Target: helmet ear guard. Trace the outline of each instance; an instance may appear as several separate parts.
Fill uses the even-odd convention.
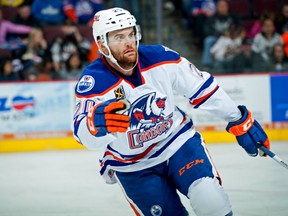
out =
[[[135,28],[136,33],[137,41],[140,41],[142,38],[141,29],[140,25],[136,25]]]

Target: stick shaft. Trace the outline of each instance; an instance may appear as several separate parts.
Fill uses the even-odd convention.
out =
[[[274,153],[265,147],[266,146],[261,145],[260,147],[259,145],[259,149],[262,151],[278,163],[287,169],[288,169],[288,164],[279,157]]]

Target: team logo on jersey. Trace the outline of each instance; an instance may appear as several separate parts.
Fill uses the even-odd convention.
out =
[[[173,113],[166,115],[164,111],[165,111],[166,101],[166,97],[157,97],[155,92],[143,96],[134,102],[131,106],[130,113],[129,112],[130,118],[130,124],[131,130],[127,133],[129,141],[130,148],[137,148],[142,147],[144,143],[150,141],[167,132],[171,127],[173,123],[172,117]]]
[[[86,75],[82,77],[78,83],[77,88],[77,92],[82,93],[86,92],[90,90],[94,87],[95,81],[93,77],[89,75]]]
[[[125,98],[125,94],[123,86],[121,84],[121,86],[114,90],[114,94],[116,99],[124,99]]]
[[[152,215],[153,216],[161,216],[162,214],[162,208],[158,205],[153,205],[150,210],[150,211]]]

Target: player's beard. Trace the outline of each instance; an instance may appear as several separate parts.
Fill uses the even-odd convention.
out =
[[[134,66],[136,61],[137,61],[137,57],[138,53],[137,48],[134,48],[130,47],[121,52],[113,52],[112,50],[112,54],[117,61],[120,66],[125,69],[129,69],[133,67]]]

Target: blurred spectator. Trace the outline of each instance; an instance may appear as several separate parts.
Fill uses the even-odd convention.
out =
[[[2,61],[0,63],[0,82],[15,81],[19,80],[18,74],[13,71],[13,69],[12,58],[4,58],[6,59],[2,59]]]
[[[15,24],[2,18],[2,11],[0,7],[0,49],[3,48],[10,49],[10,50],[19,48],[20,47],[25,46],[26,42],[18,38],[8,38],[8,34],[11,33],[24,34],[28,35],[31,31],[33,29],[29,26]]]
[[[23,3],[25,1],[23,0],[1,0],[0,5],[1,6],[7,6],[16,7]]]
[[[44,57],[48,54],[48,47],[47,42],[44,37],[41,29],[35,29],[37,28],[33,29],[29,35],[28,42],[27,46],[26,51],[22,56],[22,59],[25,63],[25,65],[33,66],[38,64],[42,62]]]
[[[202,64],[207,67],[211,67],[213,60],[210,51],[211,48],[218,38],[219,37],[226,31],[231,23],[234,23],[236,26],[241,24],[238,18],[230,13],[229,12],[229,6],[227,0],[218,0],[216,8],[216,13],[212,16],[207,18],[206,22],[201,25],[204,25],[204,32],[205,36],[203,46]]]
[[[173,16],[177,16],[180,14],[183,19],[183,23],[184,27],[189,27],[189,23],[191,14],[192,0],[166,0],[163,5],[164,9],[169,12],[169,14]]]
[[[215,14],[216,10],[216,6],[217,0],[192,0],[191,3],[192,4],[190,17],[190,21],[192,29],[193,35],[194,40],[197,46],[202,48],[203,39],[204,35],[204,27],[203,23],[205,22],[208,17],[210,17]]]
[[[247,28],[246,34],[246,38],[253,39],[256,35],[262,31],[262,24],[265,19],[269,18],[274,20],[275,15],[274,14],[273,12],[265,11],[261,14],[261,15],[259,19],[255,20],[252,25],[248,30]]]
[[[68,80],[79,79],[83,71],[83,67],[84,68],[79,55],[76,51],[74,54],[73,52],[67,60],[64,66],[61,68],[60,73],[60,78],[63,79]]]
[[[59,78],[54,69],[53,63],[51,57],[49,56],[45,56],[42,62],[34,66],[29,68],[28,73],[27,80],[32,81],[50,81]]]
[[[77,52],[79,53],[81,61],[84,63],[88,62],[87,61],[87,55],[90,49],[91,44],[90,41],[81,35],[77,27],[73,26],[64,26],[60,29],[63,31],[64,37],[57,37],[54,41],[51,46],[50,51],[51,52],[54,65],[56,71],[59,71],[64,62],[67,61],[71,54]]]
[[[34,0],[34,1],[31,6],[31,13],[32,15],[40,24],[45,25],[45,24],[58,25],[65,23],[66,17],[63,10],[63,1],[61,0]]]
[[[235,56],[234,61],[235,70],[233,71],[236,73],[241,73],[252,72],[253,70],[253,55],[254,55],[251,48],[252,42],[252,40],[248,38],[244,38],[240,47],[240,53]]]
[[[102,0],[64,0],[64,12],[69,20],[73,23],[78,24],[86,24],[93,21],[94,14],[100,10],[104,9],[103,5]]]
[[[23,57],[26,56],[27,59],[40,59],[37,61],[41,61],[41,57],[45,57],[44,56],[48,47],[47,42],[44,37],[42,29],[38,28],[34,28],[30,33],[29,35],[26,53],[25,53]]]
[[[261,33],[259,33],[254,37],[252,47],[252,51],[261,56],[263,65],[259,65],[259,71],[268,71],[269,69],[269,64],[270,58],[274,45],[278,43],[282,45],[282,40],[281,35],[276,32],[275,29],[274,20],[270,18],[267,18],[262,21],[262,29]]]
[[[285,3],[281,8],[281,9],[280,13],[278,13],[275,20],[275,24],[276,30],[279,34],[283,34],[284,32],[288,31],[288,3]]]
[[[286,56],[285,55],[284,48],[282,44],[276,44],[273,46],[272,55],[270,61],[270,69],[269,71],[275,72],[279,72],[288,71],[288,60]]]
[[[238,26],[233,23],[231,23],[228,29],[223,35],[218,38],[216,42],[212,47],[210,51],[214,59],[214,63],[213,67],[215,72],[218,73],[231,73],[235,71],[234,62],[234,58],[239,54],[241,50],[240,49],[244,35],[244,31],[242,27]]]
[[[27,68],[29,67],[25,67],[25,66],[21,58],[22,57],[18,55],[20,54],[14,55],[16,54],[12,54],[12,58],[13,72],[16,73],[20,81],[21,80],[26,80],[27,76]]]
[[[203,14],[207,16],[213,16],[216,11],[216,6],[217,0],[192,0],[192,5],[191,12],[192,16],[194,16],[198,15]]]
[[[261,32],[262,28],[261,30],[262,25],[261,27],[261,21],[259,20],[255,20],[252,24],[250,28],[247,28],[246,33],[246,37],[250,39],[253,39],[257,34]]]
[[[28,3],[23,3],[17,7],[17,11],[16,15],[12,21],[16,24],[26,25],[28,26],[35,27],[39,26],[39,24],[35,18],[31,15],[31,5]]]
[[[253,52],[252,49],[252,39],[248,38],[244,38],[240,47],[240,51],[239,54],[236,55],[233,60],[234,69],[234,73],[245,73],[258,72],[259,65],[261,65],[263,61],[260,55]]]

